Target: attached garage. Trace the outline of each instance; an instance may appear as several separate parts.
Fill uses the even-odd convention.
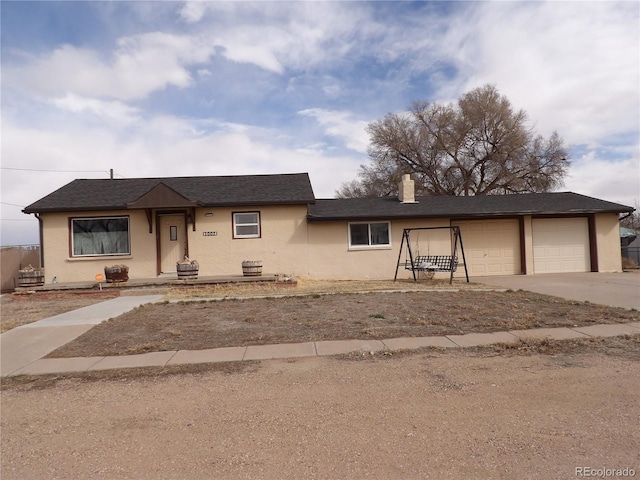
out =
[[[517,219],[496,219],[494,220],[478,220],[460,221],[451,223],[460,227],[464,248],[468,271],[471,276],[504,275],[521,274],[520,234],[519,223]]]
[[[584,217],[573,217],[575,218],[532,219],[532,226],[534,274],[547,273],[589,272],[591,268],[589,230],[588,219]]]

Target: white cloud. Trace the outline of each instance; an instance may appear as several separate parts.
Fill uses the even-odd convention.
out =
[[[285,3],[249,2],[186,2],[178,15],[188,23],[198,23],[199,35],[221,48],[220,54],[231,61],[251,64],[281,75],[288,69],[303,69],[342,58],[355,48],[357,38],[374,22],[366,4],[333,2],[289,2]]]
[[[262,41],[261,35],[266,33],[247,35],[249,38],[218,38],[214,40],[214,44],[225,47],[221,54],[228,59],[235,62],[252,64],[269,71],[280,74],[284,72],[284,68],[273,51],[274,47],[273,42],[280,36],[282,43],[288,43],[281,32],[276,31],[270,34],[270,45]]]
[[[637,28],[640,6],[633,2],[456,2],[448,4],[368,2],[192,2],[157,8],[144,3],[130,5],[136,12],[127,28],[109,25],[115,34],[109,51],[85,46],[91,44],[59,45],[40,55],[3,49],[3,118],[2,165],[65,170],[100,170],[81,174],[48,174],[8,172],[2,177],[2,201],[26,205],[76,177],[106,177],[109,167],[126,176],[161,176],[309,172],[317,197],[330,197],[342,182],[353,180],[369,143],[365,129],[370,117],[403,109],[414,99],[450,101],[483,83],[495,83],[517,108],[526,109],[537,132],[547,135],[554,129],[570,144],[587,146],[574,161],[565,189],[631,205],[639,195],[638,112],[640,108],[640,34]],[[234,83],[232,66],[210,61],[215,56],[263,70],[240,106],[191,87],[215,85],[220,78],[234,90],[233,98],[241,98],[246,81]],[[302,125],[284,127],[275,120],[297,115],[305,117]],[[287,88],[276,107],[269,96],[279,88]],[[354,152],[336,156],[338,141]],[[151,93],[169,89],[159,105]],[[256,106],[273,108],[266,117]],[[111,3],[99,6],[120,13]]]
[[[366,153],[368,144],[368,136],[366,129],[368,122],[360,120],[356,120],[351,112],[335,111],[317,108],[303,110],[298,113],[304,116],[309,116],[315,118],[319,125],[323,127],[327,135],[343,140],[348,148],[361,153]]]
[[[121,127],[140,121],[140,110],[118,101],[104,101],[91,98],[87,98],[69,93],[66,96],[54,99],[50,103],[61,109],[78,114],[89,113],[102,119],[116,122]]]
[[[640,198],[640,168],[637,156],[613,162],[607,159],[599,158],[594,152],[590,152],[580,158],[574,160],[565,183],[565,190],[603,199],[633,207]]]
[[[195,23],[201,20],[205,13],[207,9],[207,3],[203,1],[186,1],[182,7],[179,11],[179,15],[185,22],[190,23]]]
[[[638,4],[634,2],[481,2],[454,21],[445,41],[446,55],[455,60],[459,75],[455,82],[456,95],[486,83],[494,83],[516,106],[527,111],[537,131],[545,135],[556,129],[571,144],[596,144],[611,134],[640,130],[638,114],[640,106],[640,31],[638,27]]]
[[[214,48],[193,37],[173,35],[159,32],[153,32],[121,38],[117,41],[118,46],[109,60],[105,60],[99,52],[89,49],[65,45],[22,65],[9,65],[3,68],[3,80],[15,88],[26,89],[41,95],[57,97],[69,93],[86,97],[112,98],[122,100],[145,98],[149,93],[163,89],[170,85],[178,87],[187,87],[193,82],[187,66],[204,63],[213,53]]]
[[[26,206],[76,178],[108,178],[110,168],[115,170],[117,176],[134,177],[226,175],[309,172],[316,197],[332,197],[338,185],[354,178],[360,155],[328,155],[314,148],[298,149],[290,146],[290,138],[262,128],[239,124],[183,119],[168,115],[160,115],[145,118],[136,123],[133,133],[125,138],[111,126],[74,124],[44,125],[37,128],[16,125],[4,118],[2,149],[3,167],[24,167],[40,171],[2,171],[2,201]],[[21,222],[2,223],[3,243],[37,243],[37,230],[25,223],[26,230],[20,228]],[[65,101],[77,110],[109,108],[102,104],[84,103],[80,98]],[[9,218],[30,219],[16,210]],[[57,173],[48,170],[62,171]]]

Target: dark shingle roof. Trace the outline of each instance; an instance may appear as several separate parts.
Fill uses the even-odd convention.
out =
[[[418,197],[416,204],[403,204],[395,197],[343,199],[317,200],[315,204],[309,206],[308,221],[349,220],[436,217],[465,218],[484,217],[502,217],[518,215],[554,215],[614,212],[618,213],[634,211],[632,207],[622,205],[570,192],[553,193],[471,196],[440,196]]]
[[[91,210],[125,209],[129,203],[134,202],[162,183],[169,187],[187,199],[204,206],[279,205],[311,204],[315,200],[308,173],[295,174],[187,177],[116,179],[85,179],[75,180],[23,209],[27,213]]]

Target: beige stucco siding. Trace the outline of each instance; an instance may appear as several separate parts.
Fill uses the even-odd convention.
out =
[[[308,247],[306,217],[306,206],[262,207],[196,209],[196,230],[190,222],[187,226],[188,248],[190,258],[200,263],[200,275],[242,275],[242,260],[262,260],[265,273],[283,273],[306,276],[308,272]],[[108,265],[125,264],[129,267],[129,278],[154,278],[157,274],[157,241],[155,212],[153,218],[153,232],[149,234],[149,224],[144,210],[126,210],[128,211],[82,212],[71,214],[43,214],[44,255],[46,282],[51,283],[54,277],[60,282],[90,281]],[[71,258],[70,253],[69,219],[83,217],[103,217],[108,216],[130,216],[130,255]],[[242,211],[260,212],[261,238],[233,239],[232,213]],[[204,232],[215,232],[215,236],[211,235],[204,236]]]
[[[598,270],[601,272],[618,272],[622,271],[621,259],[620,236],[618,215],[614,213],[607,213],[605,214],[599,214],[595,215],[596,236],[598,260]]]
[[[449,220],[390,221],[391,245],[381,247],[349,248],[349,221],[321,222],[309,222],[309,276],[313,278],[326,279],[393,279],[395,272],[402,240],[403,229],[413,227],[426,227],[449,226]],[[414,254],[450,255],[451,247],[449,230],[416,232],[411,233],[411,244]],[[401,267],[398,272],[398,279],[411,278],[411,272]],[[405,260],[405,250],[401,255],[401,261]],[[381,219],[372,223],[383,222],[387,220]]]
[[[143,211],[124,211],[89,212],[59,213],[52,213],[42,214],[45,275],[45,282],[50,284],[55,276],[58,282],[69,282],[92,281],[97,273],[103,273],[104,267],[116,264],[125,264],[130,266],[130,275],[139,278],[148,278],[156,276],[156,240],[155,233],[150,234],[147,219]],[[130,216],[130,255],[104,256],[72,258],[70,254],[70,245],[69,218],[104,217],[109,216]]]
[[[190,258],[199,262],[201,275],[242,275],[242,261],[247,260],[263,261],[263,273],[279,273],[306,276],[308,272],[308,244],[306,218],[307,211],[306,206],[249,206],[240,208],[204,208],[196,210],[196,232],[189,224],[187,228]],[[233,238],[233,225],[232,216],[234,212],[260,212],[261,238]]]
[[[187,224],[187,239],[190,258],[200,263],[200,276],[242,275],[242,260],[261,260],[264,273],[280,273],[294,275],[300,278],[335,279],[393,279],[399,255],[402,262],[407,258],[406,248],[400,253],[403,228],[450,226],[450,219],[390,220],[390,246],[349,248],[349,221],[306,222],[307,210],[305,205],[293,206],[251,206],[239,208],[199,208],[195,210],[195,232],[192,223]],[[43,248],[46,283],[52,283],[54,276],[58,282],[92,281],[105,265],[128,264],[130,278],[155,278],[158,267],[156,212],[153,213],[153,231],[149,233],[149,225],[145,210],[114,211],[103,212],[51,213],[42,214],[43,230]],[[69,218],[100,216],[130,216],[130,255],[71,258],[70,253]],[[594,219],[599,271],[604,272],[621,271],[618,219],[616,214],[597,214]],[[412,231],[411,244],[414,255],[449,255],[451,250],[450,230]],[[233,239],[232,212],[260,212],[260,238]],[[533,219],[526,215],[523,219],[524,256],[528,275],[534,273]],[[466,238],[463,230],[463,238],[469,254],[474,248],[472,237]],[[400,279],[411,278],[411,272],[400,267],[397,274]],[[519,238],[513,235],[514,252],[519,252]],[[464,270],[461,266],[456,274],[456,278],[464,277]],[[514,261],[519,263],[519,258],[514,254]]]

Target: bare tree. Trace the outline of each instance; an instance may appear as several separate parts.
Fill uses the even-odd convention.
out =
[[[413,173],[418,195],[479,195],[551,191],[561,185],[569,165],[568,154],[561,138],[555,131],[548,139],[536,134],[527,126],[527,114],[522,110],[514,111],[509,100],[498,92],[495,86],[486,85],[463,95],[455,105],[432,104],[425,101],[414,102],[409,110],[400,114],[390,114],[368,126],[370,138],[369,155],[372,161],[371,165],[361,165],[357,180],[344,184],[335,194],[340,197],[392,195],[396,193],[398,180],[403,173]]]
[[[625,214],[620,220],[620,226],[628,228],[634,230],[640,231],[640,205],[637,199],[634,203],[635,210],[629,214]]]

